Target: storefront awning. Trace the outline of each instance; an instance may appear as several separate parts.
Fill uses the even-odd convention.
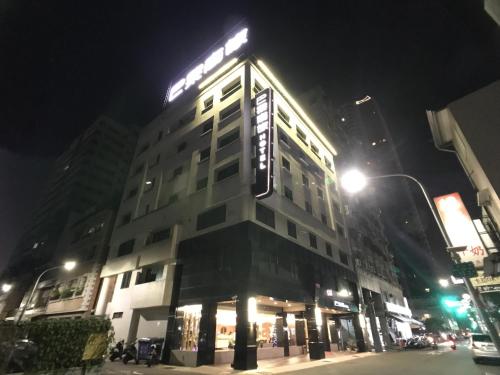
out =
[[[413,326],[417,326],[420,327],[424,325],[423,323],[412,318],[404,315],[392,312],[386,312],[386,315],[391,318],[395,319],[401,322],[408,323]]]

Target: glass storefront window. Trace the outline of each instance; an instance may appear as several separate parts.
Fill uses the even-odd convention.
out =
[[[180,336],[179,349],[187,351],[197,351],[199,328],[199,321],[200,323],[202,305],[187,305],[179,308],[177,310],[178,329],[181,331]]]

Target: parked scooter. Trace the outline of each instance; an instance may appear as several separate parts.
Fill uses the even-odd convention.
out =
[[[122,362],[125,364],[134,359],[136,363],[138,363],[137,358],[137,349],[134,343],[129,343],[125,348],[122,355]]]
[[[123,347],[124,341],[122,340],[118,342],[117,343],[112,349],[111,349],[109,357],[109,358],[112,363],[115,359],[120,358],[122,357],[123,351]]]
[[[149,356],[147,360],[147,366],[150,367],[159,363],[161,347],[161,345],[157,344],[152,344],[150,350]]]

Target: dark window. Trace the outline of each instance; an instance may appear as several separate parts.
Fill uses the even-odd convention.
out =
[[[289,115],[286,114],[283,109],[278,106],[278,116],[285,124],[286,125],[291,128],[291,126],[289,123],[290,119]]]
[[[131,239],[119,245],[117,257],[121,256],[126,255],[132,253],[134,247],[135,241],[135,239]]]
[[[319,150],[317,146],[311,143],[311,149],[314,154],[319,157]]]
[[[122,318],[123,314],[123,312],[114,312],[112,316],[112,319],[117,319]]]
[[[297,126],[297,130],[296,128],[298,138],[305,144],[307,145],[307,141],[305,133],[300,129]]]
[[[127,213],[123,215],[122,216],[121,221],[121,225],[124,225],[130,222],[131,220],[131,213]]]
[[[287,227],[288,235],[294,238],[297,238],[297,231],[296,224],[290,221],[287,221]]]
[[[177,148],[177,153],[179,153],[186,149],[187,145],[187,143],[185,142],[183,142],[179,144]]]
[[[312,207],[310,203],[311,202],[307,202],[306,200],[305,205],[305,210],[310,214],[312,214]]]
[[[159,264],[155,264],[157,265],[151,265],[143,268],[142,271],[137,274],[136,283],[136,285],[152,282],[156,281],[160,279],[163,273],[163,265]]]
[[[197,182],[197,190],[201,190],[207,187],[208,179],[208,177],[204,177],[206,178],[199,179]]]
[[[182,126],[188,124],[194,120],[195,118],[196,112],[196,108],[193,108],[193,109],[183,116],[179,121],[179,125]]]
[[[256,219],[261,222],[273,228],[275,227],[275,218],[274,211],[258,203],[256,203]]]
[[[176,178],[176,177],[181,175],[183,170],[183,167],[181,166],[177,168],[176,168],[173,173],[172,179]]]
[[[222,96],[221,101],[225,99],[237,91],[241,88],[241,79],[239,76],[238,78],[234,80],[227,85],[222,89]]]
[[[209,147],[200,152],[200,162],[204,161],[209,159],[210,155],[210,152],[211,148]]]
[[[259,92],[263,89],[261,85],[256,81],[255,80],[254,87],[254,92],[255,94]]]
[[[203,113],[213,108],[213,96],[209,98],[207,98],[204,102],[204,106]]]
[[[289,171],[291,170],[291,168],[289,160],[288,160],[284,157],[282,157],[282,164],[283,168],[284,168]]]
[[[239,137],[239,129],[237,129],[237,130],[223,136],[218,139],[218,147],[219,149],[238,139]]]
[[[309,232],[309,236],[310,246],[316,249],[317,249],[317,238],[314,234],[310,233]]]
[[[225,222],[226,218],[226,205],[221,205],[223,206],[216,207],[198,215],[197,220],[197,230],[200,230]]]
[[[136,187],[132,189],[131,189],[128,194],[127,197],[127,198],[131,198],[135,196],[136,194],[137,196],[138,188]]]
[[[167,229],[163,229],[151,232],[148,236],[146,240],[146,245],[152,244],[161,241],[165,240],[169,238],[171,233],[171,229],[169,228],[165,228]]]
[[[323,191],[319,188],[317,188],[317,194],[320,199],[324,199]]]
[[[309,187],[309,179],[304,175],[302,175],[302,179],[303,183],[304,186]]]
[[[223,128],[223,127],[228,124],[223,120],[228,120],[231,116],[239,112],[240,112],[240,101],[238,100],[222,110],[219,114],[219,129]]]
[[[321,214],[321,219],[322,223],[326,225],[328,224],[326,215],[325,214]]]
[[[338,203],[334,201],[333,202],[333,206],[335,211],[339,213],[340,213],[340,207]]]
[[[332,247],[330,243],[325,243],[326,253],[328,256],[332,257],[333,255]]]
[[[293,202],[293,193],[291,189],[286,186],[284,186],[284,196],[288,199]]]
[[[340,236],[343,237],[345,236],[344,231],[344,229],[342,225],[338,224],[337,225],[337,230]]]
[[[123,289],[128,288],[130,284],[132,273],[132,271],[128,271],[128,272],[123,273],[121,285],[121,287],[119,288]]]
[[[150,191],[154,188],[155,182],[155,178],[148,180],[145,181],[145,185],[144,192],[146,192]]]
[[[279,137],[280,141],[281,141],[287,145],[289,145],[289,141],[288,137],[283,131],[279,131]]]
[[[216,181],[220,181],[233,175],[238,174],[239,170],[239,163],[238,161],[234,163],[221,169],[216,172]]]
[[[344,265],[349,265],[348,254],[343,251],[339,251],[339,255],[341,263],[346,264]]]
[[[330,161],[326,159],[325,160],[325,164],[328,169],[332,170],[332,165]]]
[[[213,129],[213,117],[204,122],[200,125],[202,130],[201,131],[201,135],[204,135],[212,131]]]

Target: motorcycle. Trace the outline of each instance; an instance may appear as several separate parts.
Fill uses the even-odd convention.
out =
[[[154,345],[151,345],[150,352],[147,361],[147,367],[150,367],[159,363],[160,353],[161,349],[161,345],[156,344],[152,344]]]
[[[125,364],[132,360],[135,360],[136,364],[138,363],[137,356],[137,351],[136,347],[134,343],[129,343],[126,347],[123,352],[122,357],[122,362]]]
[[[111,349],[109,357],[109,358],[112,363],[115,359],[120,358],[122,357],[123,351],[123,340],[121,340]]]

